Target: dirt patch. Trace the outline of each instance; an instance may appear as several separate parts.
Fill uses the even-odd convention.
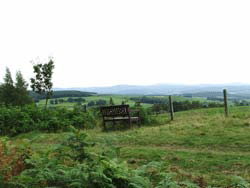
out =
[[[9,154],[6,154],[6,148],[4,144],[0,141],[0,172],[4,174],[4,181],[9,182],[12,176],[18,176],[24,169],[25,171],[25,164],[22,155],[16,153],[17,148],[12,148]],[[9,169],[7,172],[6,167],[10,167],[10,171]],[[10,144],[12,144],[11,142]]]
[[[173,166],[175,167],[171,167],[170,170],[173,172],[179,172],[179,167]]]
[[[194,182],[200,187],[203,188],[207,187],[208,184],[207,183],[203,177],[199,176],[194,178]]]

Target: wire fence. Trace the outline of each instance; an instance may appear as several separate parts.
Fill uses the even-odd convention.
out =
[[[169,113],[171,118],[174,119],[174,113],[177,113],[181,111],[188,111],[192,110],[193,111],[202,109],[215,108],[217,109],[213,111],[220,114],[223,113],[227,116],[231,113],[242,112],[242,111],[249,112],[247,106],[250,106],[250,93],[248,96],[248,89],[239,91],[243,93],[242,95],[238,95],[233,92],[228,92],[224,89],[223,91],[219,92],[215,92],[207,91],[200,95],[183,94],[181,99],[178,95],[168,96],[145,96],[138,100],[138,98],[130,98],[135,101],[134,106],[144,106],[144,104],[151,104],[148,111],[152,114],[158,114]],[[93,108],[99,108],[99,106],[89,106],[85,103],[82,103],[81,105],[73,103],[68,103],[59,103],[56,105],[52,104],[48,104],[48,108],[62,108],[73,109],[76,107],[81,107],[87,111]],[[173,100],[170,102],[170,98]],[[242,108],[244,106],[247,108]]]
[[[228,90],[224,89],[220,96],[207,98],[207,100],[209,99],[213,99],[213,101],[200,103],[194,101],[188,104],[187,103],[189,102],[184,103],[178,102],[173,101],[168,103],[168,110],[164,111],[170,113],[171,120],[173,120],[174,114],[175,112],[190,110],[194,112],[201,111],[201,109],[212,108],[212,110],[203,110],[202,112],[205,114],[224,114],[225,117],[230,117],[228,116],[235,117],[239,116],[243,117],[250,118],[250,93],[248,96],[245,92],[245,95],[228,95]],[[171,100],[172,96],[169,96],[169,101]],[[165,113],[162,111],[160,111],[160,113]]]

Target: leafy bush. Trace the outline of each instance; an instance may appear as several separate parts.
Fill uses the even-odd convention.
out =
[[[106,105],[107,101],[105,100],[100,100],[102,99],[96,101],[96,105]]]
[[[0,113],[0,135],[5,135],[14,136],[21,133],[24,133],[36,130],[46,131],[51,132],[55,132],[59,130],[63,130],[70,125],[74,126],[78,128],[94,128],[96,124],[96,120],[94,118],[91,113],[85,112],[81,109],[77,109],[77,108],[72,111],[66,109],[44,110],[37,108],[34,106],[27,106],[25,107],[2,107]]]
[[[149,113],[148,110],[139,105],[139,107],[136,103],[133,107],[130,108],[133,110],[140,110],[139,116],[141,120],[141,124],[145,125],[154,124],[152,123],[157,123],[157,122],[156,118],[152,117]],[[133,111],[131,115],[133,116]]]
[[[246,188],[250,186],[250,184],[246,182],[243,178],[239,176],[235,176],[233,179],[233,181],[231,185],[231,187],[235,187]]]
[[[90,101],[89,103],[88,101],[88,106],[94,106],[95,105],[95,101]]]

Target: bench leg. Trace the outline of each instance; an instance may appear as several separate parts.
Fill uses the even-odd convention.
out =
[[[107,130],[106,125],[104,120],[103,125],[105,132]]]
[[[138,117],[139,127],[141,127],[141,119],[139,118]]]
[[[114,131],[116,123],[114,120],[112,123],[112,128]]]

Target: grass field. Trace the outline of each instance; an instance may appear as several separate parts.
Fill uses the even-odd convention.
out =
[[[193,110],[175,113],[175,120],[170,122],[168,114],[161,114],[156,117],[160,123],[153,126],[144,127],[121,131],[102,132],[101,129],[85,130],[89,136],[87,140],[97,144],[89,150],[97,152],[104,151],[111,155],[116,155],[121,160],[127,161],[129,167],[135,169],[151,162],[158,164],[149,169],[149,173],[155,174],[161,172],[166,172],[172,176],[173,180],[180,182],[191,182],[203,187],[209,186],[214,187],[226,187],[235,183],[244,185],[244,181],[250,182],[250,112],[250,107],[235,107],[230,109],[230,117],[224,118],[224,108]],[[25,139],[32,141],[32,148],[34,152],[39,153],[47,151],[60,142],[60,140],[69,133],[52,133],[48,134],[44,133],[34,132],[32,133],[22,134],[14,138],[13,141]],[[110,148],[116,148],[117,154],[110,152]]]

